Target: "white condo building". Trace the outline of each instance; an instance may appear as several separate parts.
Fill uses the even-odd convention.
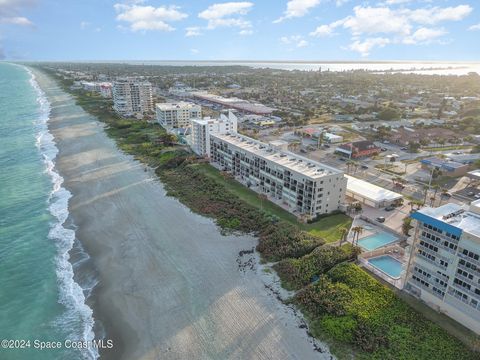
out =
[[[112,90],[114,105],[114,110],[121,115],[124,116],[142,115],[153,111],[153,100],[151,83],[144,81],[140,81],[130,78],[118,78],[113,84]]]
[[[256,192],[266,195],[268,199],[296,215],[305,215],[309,217],[314,217],[319,214],[323,214],[338,210],[344,201],[347,181],[342,171],[283,150],[271,144],[266,144],[248,137],[234,133],[228,134],[210,134],[210,160],[212,164],[222,170],[232,173],[235,178]]]
[[[197,118],[202,118],[201,110],[201,106],[192,103],[186,102],[180,102],[176,103],[156,103],[156,117],[159,124],[166,128],[185,128],[191,126],[191,120]]]
[[[412,236],[409,240],[412,244],[411,256],[407,272],[405,289],[422,300],[433,308],[449,316],[476,333],[480,335],[480,200],[476,200],[469,207],[451,203],[435,208],[424,208],[412,214],[414,228]]]
[[[191,145],[192,149],[197,155],[204,156],[210,156],[210,134],[225,134],[229,132],[236,133],[238,121],[236,116],[230,111],[227,116],[221,114],[219,119],[203,118],[205,119],[195,119],[191,120]]]

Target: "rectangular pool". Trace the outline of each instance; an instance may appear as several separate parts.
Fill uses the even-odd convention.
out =
[[[368,262],[373,266],[386,274],[392,278],[399,279],[402,271],[402,263],[391,256],[387,255],[381,256],[369,259]]]
[[[374,234],[358,240],[358,245],[368,251],[377,249],[386,245],[394,242],[399,239],[397,237],[389,233],[384,232],[380,232]]]

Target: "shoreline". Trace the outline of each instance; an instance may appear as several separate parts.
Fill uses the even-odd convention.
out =
[[[320,354],[312,345],[306,333],[287,312],[286,307],[266,291],[264,282],[256,271],[239,271],[235,258],[240,251],[254,247],[258,240],[248,236],[222,236],[212,220],[193,213],[175,199],[167,197],[161,183],[139,163],[118,150],[114,142],[104,133],[102,125],[82,109],[50,79],[40,74],[40,84],[49,97],[53,97],[50,128],[60,150],[57,165],[65,180],[65,185],[73,194],[70,206],[71,218],[77,227],[77,236],[89,255],[99,275],[99,283],[93,292],[91,302],[96,320],[100,319],[107,332],[108,338],[113,338],[115,345],[114,351],[102,352],[102,358],[157,358],[181,358],[185,357],[218,358],[232,357],[283,358],[331,358],[329,353]],[[181,243],[175,237],[175,222],[182,231]],[[170,330],[177,328],[179,321],[183,326],[173,338]],[[158,319],[171,326],[152,324],[152,319]],[[160,224],[158,214],[165,214],[164,224]],[[201,236],[202,243],[192,239],[192,235]],[[66,108],[73,108],[72,113],[65,117]],[[255,342],[260,336],[264,340]]]

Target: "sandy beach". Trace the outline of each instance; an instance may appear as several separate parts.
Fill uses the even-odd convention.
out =
[[[85,112],[49,78],[36,71],[37,81],[46,93],[52,105],[52,112],[49,127],[56,140],[59,153],[56,166],[65,180],[64,186],[73,194],[70,204],[70,221],[75,224],[77,237],[91,257],[91,264],[97,274],[99,282],[88,302],[94,310],[97,335],[103,327],[106,332],[106,338],[114,340],[114,348],[100,352],[102,359],[318,359],[332,358],[324,346],[319,352],[291,309],[282,304],[265,285],[273,277],[262,272],[256,253],[239,256],[240,251],[254,248],[257,240],[248,236],[222,236],[211,220],[192,213],[175,199],[167,197],[161,183],[139,163],[118,151],[113,141],[107,137],[101,124]]]

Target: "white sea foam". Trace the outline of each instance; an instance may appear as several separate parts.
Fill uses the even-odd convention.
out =
[[[37,99],[40,109],[40,114],[35,124],[37,128],[37,146],[43,157],[46,167],[46,171],[51,178],[53,188],[48,199],[50,212],[56,220],[51,226],[48,237],[56,244],[58,251],[56,259],[56,272],[59,289],[59,302],[65,306],[66,310],[62,316],[54,322],[69,334],[69,340],[90,341],[94,339],[94,334],[93,330],[94,322],[92,310],[85,302],[83,290],[74,280],[74,275],[69,253],[73,246],[75,238],[75,231],[65,228],[64,224],[68,217],[68,203],[72,194],[62,186],[64,180],[55,169],[55,159],[58,153],[54,138],[47,128],[51,109],[50,104],[45,94],[36,81],[35,76],[29,69],[25,68],[31,76],[30,82],[37,94]],[[96,359],[100,356],[95,348],[83,349],[82,355],[84,359]]]

